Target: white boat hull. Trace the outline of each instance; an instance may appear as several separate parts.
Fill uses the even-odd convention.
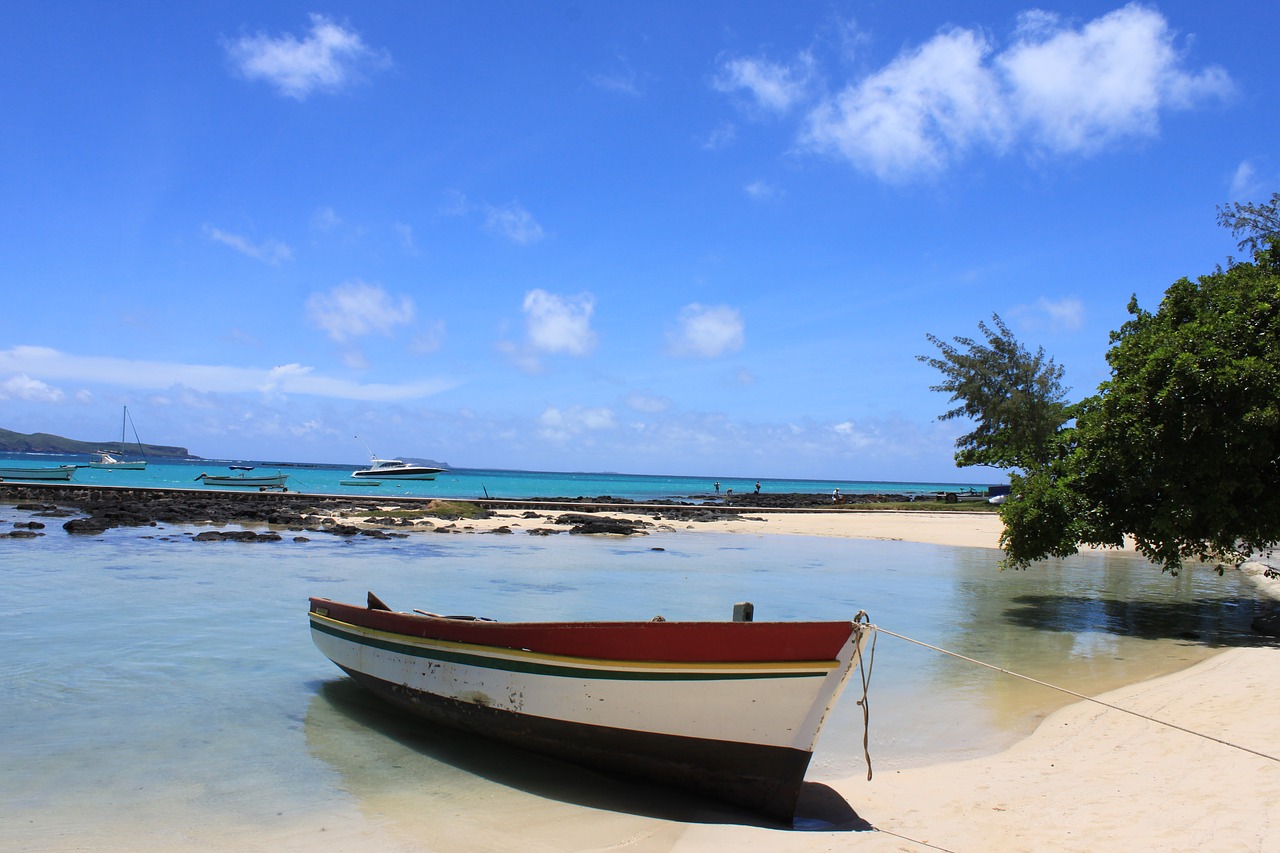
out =
[[[313,642],[326,656],[363,685],[392,703],[429,720],[591,766],[681,787],[790,821],[803,777],[824,721],[844,687],[868,633],[858,625],[834,659],[727,662],[618,660],[576,657],[388,632],[330,617],[328,602],[310,612]]]

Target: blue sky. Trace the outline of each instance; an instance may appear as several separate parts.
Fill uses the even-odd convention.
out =
[[[992,472],[956,470],[953,443],[965,424],[935,421],[948,404],[917,355],[999,313],[1023,341],[1064,363],[1074,400],[1106,378],[1105,351],[1133,293],[1149,309],[1176,278],[1206,274],[1236,251],[1230,234],[1215,225],[1216,204],[1267,199],[1280,183],[1275,4],[1215,3],[1013,3],[675,3],[5,3],[0,31],[0,249],[0,427],[100,441],[115,434],[126,403],[144,441],[185,446],[200,456],[345,462],[365,456],[356,434],[381,455],[432,457],[457,466],[762,477],[913,480],[987,480]]]

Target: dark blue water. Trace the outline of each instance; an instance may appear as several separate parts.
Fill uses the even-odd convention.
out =
[[[679,818],[679,807],[588,774],[458,736],[427,732],[369,700],[311,645],[306,614],[309,594],[360,602],[371,588],[392,606],[516,619],[728,619],[734,601],[753,600],[757,619],[848,619],[861,609],[886,628],[1090,694],[1194,663],[1219,645],[1244,642],[1253,602],[1235,577],[1194,570],[1173,579],[1127,556],[1082,556],[1018,574],[997,572],[998,552],[892,542],[671,532],[629,539],[421,534],[393,542],[312,535],[310,543],[194,543],[191,528],[115,529],[95,538],[71,537],[52,519],[43,538],[0,542],[0,849],[29,849],[232,846],[271,849],[262,839],[287,830],[299,847],[324,839],[320,828],[428,826],[444,849],[482,826],[508,849],[519,849],[521,830],[495,828],[493,815],[524,812],[593,827],[592,846],[620,845],[643,819]],[[1064,697],[881,635],[877,645],[871,693],[871,749],[878,771],[990,751],[1025,733]],[[857,684],[844,697],[822,738],[809,779],[863,775]],[[29,515],[0,505],[0,532]]]

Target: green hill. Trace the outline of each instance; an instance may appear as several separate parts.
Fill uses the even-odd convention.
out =
[[[0,429],[0,452],[88,454],[96,450],[118,447],[118,439],[102,442],[85,442],[45,433],[23,434],[7,430]],[[148,457],[188,459],[192,457],[186,448],[180,447],[142,444],[142,453]]]

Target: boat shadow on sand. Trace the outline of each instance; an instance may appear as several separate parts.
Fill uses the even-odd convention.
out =
[[[488,782],[544,799],[581,807],[682,823],[743,825],[794,831],[852,832],[873,830],[837,791],[822,783],[804,782],[792,827],[785,827],[765,817],[678,790],[612,776],[462,732],[426,725],[416,718],[389,706],[347,677],[308,684],[316,693],[308,708],[304,727],[308,750],[342,776],[343,787],[361,799],[400,795],[408,788],[423,798],[422,811],[431,812],[433,798],[442,800],[442,814],[456,807],[458,797],[472,794],[479,801],[495,796]]]

